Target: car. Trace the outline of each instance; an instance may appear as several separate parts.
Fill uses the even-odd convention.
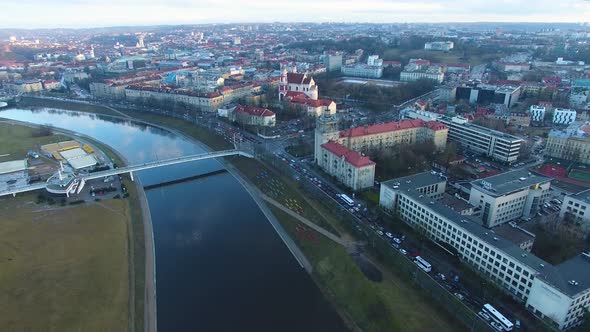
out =
[[[495,322],[491,322],[490,325],[497,331],[502,331],[504,330],[502,326],[499,324]]]
[[[377,233],[378,235],[382,236],[385,234],[380,230],[378,230]]]
[[[403,255],[407,255],[407,251],[405,249],[401,248],[399,249],[400,253],[402,253]]]
[[[398,238],[394,238],[392,239],[393,241],[394,242],[398,244],[401,244],[401,240]]]
[[[460,293],[457,292],[453,294],[458,298],[458,299],[462,301],[464,300],[464,296]]]
[[[393,243],[392,241],[391,245],[392,247],[398,249],[399,247],[400,246],[396,243]]]
[[[521,327],[521,321],[517,319],[514,324],[515,328],[520,329]]]
[[[446,276],[442,273],[439,273],[435,276],[438,278],[442,281],[445,281],[446,280]]]
[[[487,321],[490,321],[491,319],[491,317],[486,313],[482,311],[481,311],[477,314],[481,317]]]

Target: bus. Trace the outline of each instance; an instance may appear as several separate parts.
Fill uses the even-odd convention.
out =
[[[492,306],[489,304],[485,304],[483,307],[483,311],[489,315],[492,319],[494,321],[498,324],[506,331],[512,331],[514,326],[512,322],[505,317]]]
[[[339,196],[348,206],[353,207],[355,206],[355,204],[353,200],[351,198],[344,194],[339,194]]]
[[[421,257],[420,256],[416,256],[414,260],[414,261],[418,266],[419,267],[426,272],[430,272],[432,269],[432,267],[430,263],[429,263]]]

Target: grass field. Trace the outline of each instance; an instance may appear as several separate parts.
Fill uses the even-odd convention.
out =
[[[0,313],[0,324],[2,331],[126,331],[128,324],[128,269],[126,221],[129,215],[128,204],[121,199],[66,207],[45,206],[34,204],[35,197],[33,194],[0,200]]]
[[[27,152],[37,146],[67,140],[70,138],[60,135],[36,136],[41,132],[37,129],[31,128],[19,125],[14,125],[7,123],[0,123],[0,155],[9,154],[9,156],[4,157],[0,157],[0,161],[3,161],[19,159],[24,159]]]

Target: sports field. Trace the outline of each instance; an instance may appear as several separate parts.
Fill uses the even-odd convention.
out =
[[[572,169],[567,177],[582,181],[590,183],[590,172],[585,171],[578,169]]]

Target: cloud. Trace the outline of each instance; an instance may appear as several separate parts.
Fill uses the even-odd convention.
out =
[[[22,0],[18,1],[0,0],[4,3],[0,12],[0,27],[34,28],[39,27],[78,27],[124,25],[173,24],[191,24],[221,22],[304,22],[327,21],[368,22],[458,22],[489,21],[564,22],[581,22],[590,20],[590,2],[583,0],[564,0],[560,1],[548,0],[424,0],[420,1],[402,0],[302,0],[296,1],[256,0],[244,1],[224,0],[103,0],[99,2],[90,0]]]

